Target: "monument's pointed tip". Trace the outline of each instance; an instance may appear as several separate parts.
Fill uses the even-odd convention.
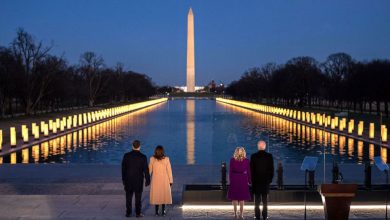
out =
[[[192,11],[192,7],[190,7],[189,11],[189,15],[190,14],[194,13]]]

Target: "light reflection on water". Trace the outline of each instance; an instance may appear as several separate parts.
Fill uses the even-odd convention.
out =
[[[195,100],[186,100],[186,134],[187,140],[186,138],[187,152],[187,164],[195,164],[195,114]]]
[[[132,140],[140,138],[142,145],[142,150],[147,156],[151,156],[156,145],[163,145],[173,164],[218,164],[223,161],[228,161],[236,146],[245,146],[249,155],[256,151],[256,142],[260,139],[264,139],[268,144],[267,150],[274,154],[275,159],[290,163],[300,163],[305,156],[317,156],[323,161],[323,148],[325,143],[326,157],[326,162],[331,163],[334,158],[337,162],[350,163],[360,163],[370,160],[379,155],[387,162],[388,150],[361,141],[316,129],[280,118],[255,112],[210,100],[173,100],[132,113],[77,131],[0,158],[0,163],[89,163],[120,164],[123,154],[130,150]]]
[[[304,156],[319,156],[321,162],[325,144],[326,162],[330,163],[334,160],[344,163],[362,163],[366,161],[372,161],[375,156],[381,156],[384,161],[387,162],[388,152],[388,148],[376,146],[373,144],[369,144],[359,140],[336,134],[323,131],[322,129],[313,128],[280,118],[255,112],[226,104],[221,103],[226,109],[230,109],[235,112],[239,112],[247,117],[242,122],[247,131],[250,140],[253,132],[264,131],[261,135],[254,136],[265,139],[269,142],[270,150],[278,160],[286,162],[301,162]]]

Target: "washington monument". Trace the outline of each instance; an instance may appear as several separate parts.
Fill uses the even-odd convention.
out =
[[[195,65],[194,44],[194,18],[193,13],[191,8],[190,7],[188,14],[188,20],[187,41],[187,88],[187,92],[195,92]]]

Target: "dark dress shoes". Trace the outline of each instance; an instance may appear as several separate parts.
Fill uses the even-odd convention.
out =
[[[131,213],[126,213],[126,215],[125,216],[129,218],[130,216],[131,218]]]
[[[145,216],[141,213],[139,214],[138,215],[137,213],[136,218],[141,218]]]

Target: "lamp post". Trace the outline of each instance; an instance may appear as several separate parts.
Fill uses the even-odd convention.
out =
[[[386,204],[385,202],[386,207],[385,218],[387,220],[388,218],[388,211],[387,207],[388,203],[388,173],[389,171],[385,166],[384,171],[386,175]],[[380,113],[379,118],[380,129],[381,127],[382,129],[382,113]],[[382,147],[382,137],[380,137],[380,147]],[[387,161],[384,161],[384,163],[387,163]],[[381,133],[382,135],[382,132]]]
[[[386,192],[385,215],[385,219],[387,220],[388,218],[388,210],[387,206],[388,202],[388,175],[389,167],[386,162],[382,160],[381,156],[376,156],[375,158],[374,156],[374,160],[376,167],[377,165],[378,170],[385,173],[386,177]]]
[[[221,167],[221,186],[222,190],[227,190],[227,171],[226,162],[222,162]]]
[[[326,173],[326,164],[325,166],[326,158],[326,144],[327,146],[326,140],[327,140],[325,136],[326,136],[325,129],[325,124],[324,124],[322,132],[323,132],[323,138],[325,138],[321,141],[323,141],[323,184],[325,184],[326,175],[325,171]],[[332,119],[332,128],[334,123]]]
[[[2,131],[0,128],[0,153],[2,151],[2,147],[3,137]]]

